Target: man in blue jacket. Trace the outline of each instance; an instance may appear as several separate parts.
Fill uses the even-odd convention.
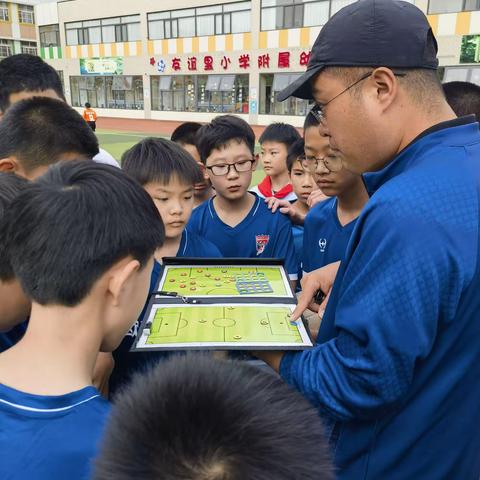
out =
[[[297,317],[319,287],[331,294],[314,349],[298,353],[259,353],[286,380],[316,405],[328,424],[339,480],[379,479],[478,479],[480,475],[480,272],[479,210],[480,184],[480,130],[473,116],[457,118],[446,102],[437,75],[437,45],[424,14],[410,3],[394,0],[362,0],[344,8],[325,25],[313,47],[306,74],[279,94],[280,101],[292,96],[313,99],[324,131],[330,136],[330,147],[341,152],[330,159],[332,171],[343,167],[364,175],[370,199],[358,220],[330,293],[323,270],[310,273],[304,283],[304,298],[293,317]]]

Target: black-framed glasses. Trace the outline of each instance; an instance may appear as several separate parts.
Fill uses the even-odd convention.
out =
[[[328,101],[324,104],[320,104],[316,103],[311,109],[309,113],[313,115],[316,120],[321,124],[325,119],[325,110],[328,105],[336,99],[355,86],[362,81],[370,77],[374,70],[364,75],[343,90]],[[402,77],[406,76],[406,73],[398,72],[393,72],[395,76]]]
[[[229,174],[231,167],[238,173],[246,172],[251,170],[256,159],[247,159],[236,162],[232,164],[221,164],[210,166],[205,167],[210,170],[214,176],[224,176]]]
[[[337,172],[341,170],[343,166],[343,163],[341,158],[337,156],[332,156],[318,157],[306,155],[299,157],[299,159],[304,169],[312,173],[316,172],[319,164],[321,164],[330,172]]]

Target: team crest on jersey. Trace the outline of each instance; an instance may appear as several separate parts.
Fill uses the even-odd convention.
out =
[[[324,238],[323,238],[319,240],[319,242],[320,252],[324,253],[327,245],[327,240]]]
[[[269,235],[257,235],[255,236],[256,240],[256,246],[257,256],[263,253],[269,241],[270,237]]]

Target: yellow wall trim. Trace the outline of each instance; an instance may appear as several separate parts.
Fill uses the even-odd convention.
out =
[[[457,14],[457,16],[455,32],[457,35],[466,35],[470,33],[470,24],[471,12],[462,12]]]

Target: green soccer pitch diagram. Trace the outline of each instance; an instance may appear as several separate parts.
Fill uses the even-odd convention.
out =
[[[250,348],[283,348],[300,349],[312,346],[310,339],[302,321],[293,322],[289,319],[295,305],[278,305],[258,304],[254,305],[233,304],[229,305],[155,305],[152,310],[136,346],[137,350],[161,347],[170,349],[191,348],[237,348],[241,349]]]
[[[158,291],[173,291],[183,296],[213,296],[217,297],[228,296],[244,296],[283,297],[292,295],[288,281],[281,266],[196,266],[192,267],[167,265],[160,281]]]

